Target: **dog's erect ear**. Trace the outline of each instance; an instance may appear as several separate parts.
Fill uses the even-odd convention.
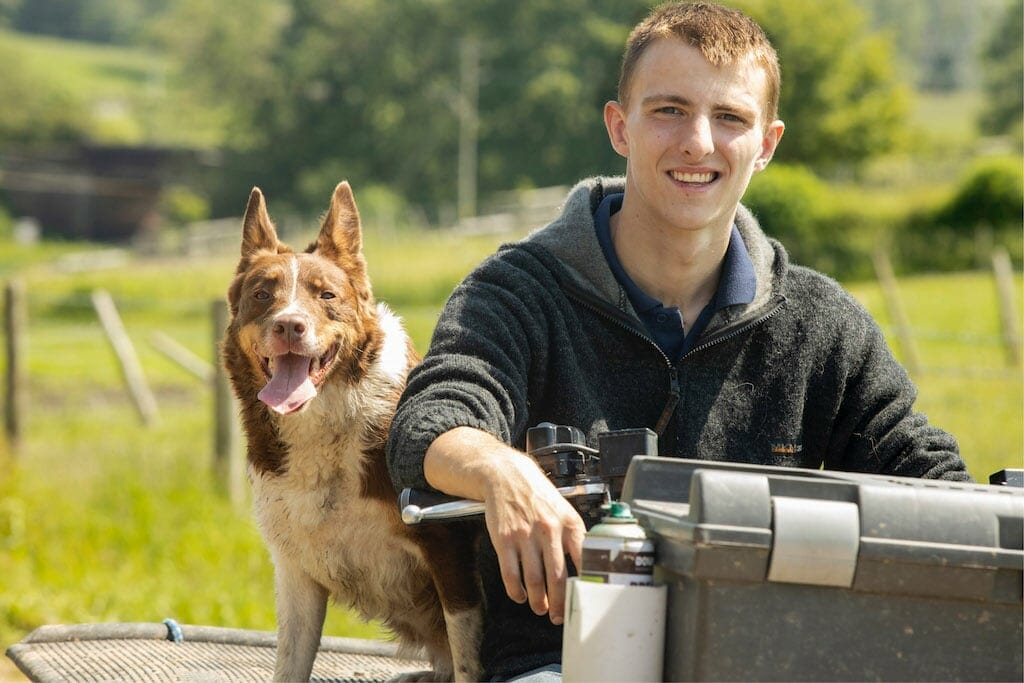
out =
[[[267,212],[264,196],[258,187],[254,187],[251,192],[243,221],[241,253],[243,260],[258,251],[265,250],[276,252],[279,245],[277,234]]]
[[[354,257],[361,253],[362,243],[361,221],[351,188],[346,180],[337,185],[334,191],[329,209],[324,219],[316,244],[316,251],[328,258],[335,260],[348,256]]]

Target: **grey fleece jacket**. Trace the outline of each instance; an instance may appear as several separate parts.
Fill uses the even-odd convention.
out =
[[[596,237],[593,214],[604,196],[624,190],[622,179],[596,178],[579,183],[570,193],[559,218],[520,242],[503,246],[456,287],[437,324],[428,355],[412,373],[392,424],[387,459],[396,487],[427,487],[422,466],[424,451],[438,435],[457,426],[476,427],[522,449],[527,429],[543,421],[579,426],[595,448],[600,431],[648,426],[659,434],[660,455],[961,480],[970,480],[954,439],[912,410],[917,390],[888,348],[879,328],[866,311],[834,281],[815,271],[790,264],[783,246],[765,235],[749,212],[741,206],[735,219],[758,277],[755,298],[750,304],[728,307],[715,314],[695,347],[674,365],[651,340],[604,257]],[[505,597],[491,549],[486,542],[480,565],[489,597],[482,657],[488,675],[507,675],[560,658],[560,630]]]

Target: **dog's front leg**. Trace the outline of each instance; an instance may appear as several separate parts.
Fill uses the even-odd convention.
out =
[[[479,652],[483,627],[482,623],[483,615],[481,606],[455,611],[444,610],[444,615],[453,662],[454,675],[455,681],[479,681],[481,673],[479,662]]]
[[[320,642],[328,597],[327,591],[293,562],[280,556],[275,559],[275,578],[278,639],[274,681],[305,681],[309,680]]]

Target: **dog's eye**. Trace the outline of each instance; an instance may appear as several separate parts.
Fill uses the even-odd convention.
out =
[[[335,297],[335,293],[329,291],[325,291],[321,293],[320,298],[323,299],[328,300],[336,298]]]
[[[267,291],[263,290],[258,290],[253,295],[255,299],[261,301],[265,301],[269,299],[271,295]]]

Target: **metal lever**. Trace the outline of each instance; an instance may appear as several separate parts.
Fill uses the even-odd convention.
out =
[[[414,525],[423,522],[449,520],[471,516],[484,513],[485,506],[483,502],[466,499],[455,499],[423,507],[410,502],[413,494],[413,489],[405,489],[400,493],[399,502],[403,522],[408,525]],[[557,491],[566,498],[598,494],[608,495],[608,489],[606,484],[601,481],[557,488]]]

